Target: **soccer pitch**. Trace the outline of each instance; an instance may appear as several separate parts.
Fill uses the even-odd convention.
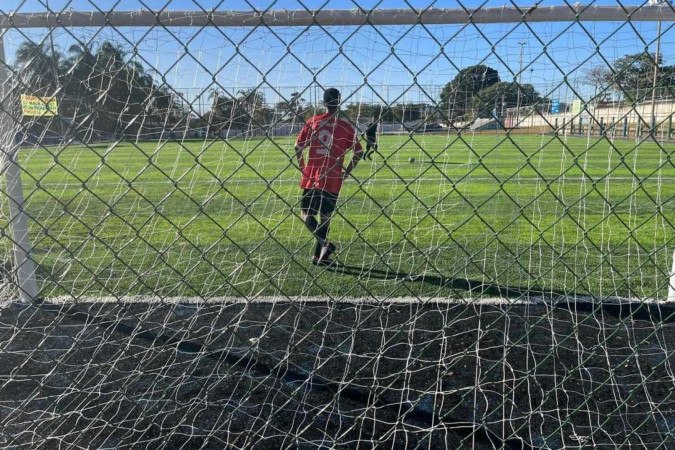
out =
[[[20,164],[42,297],[65,295],[118,296],[151,294],[170,297],[257,296],[401,297],[516,297],[525,292],[559,293],[603,297],[665,298],[672,255],[675,184],[674,144],[545,135],[411,135],[381,136],[380,153],[371,161],[362,161],[343,188],[329,238],[340,246],[336,255],[343,267],[332,271],[309,264],[313,241],[299,219],[299,171],[290,163],[294,137],[202,141],[122,143],[21,149]],[[10,260],[11,248],[5,239],[5,260]]]

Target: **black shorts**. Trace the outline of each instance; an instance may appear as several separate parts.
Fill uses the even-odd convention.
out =
[[[301,210],[311,215],[315,215],[319,213],[324,216],[330,216],[334,211],[336,207],[338,196],[324,190],[316,189],[304,189],[303,192],[301,202]]]

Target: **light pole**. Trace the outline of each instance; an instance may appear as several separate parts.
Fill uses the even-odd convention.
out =
[[[315,114],[318,107],[317,105],[318,101],[318,97],[316,89],[316,71],[319,67],[311,67],[312,75],[312,82],[310,90],[310,104],[311,102],[313,109],[314,107]]]
[[[524,41],[519,41],[520,48],[519,65],[519,70],[517,78],[517,91],[516,114],[516,121],[515,126],[518,127],[519,123],[520,108],[521,90],[522,75],[523,65],[523,52],[524,46],[526,42]]]
[[[661,29],[661,21],[657,21],[657,34],[656,51],[654,59],[654,68],[652,89],[651,110],[651,120],[650,135],[655,136],[656,120],[655,113],[657,80],[658,76],[659,55],[660,51]],[[650,0],[649,5],[653,7],[667,5],[671,2],[668,0]]]

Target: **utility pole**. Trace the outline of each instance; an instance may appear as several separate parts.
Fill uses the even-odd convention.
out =
[[[654,67],[652,91],[651,108],[651,120],[650,135],[655,136],[656,120],[655,112],[656,100],[656,91],[657,83],[660,48],[661,32],[661,21],[657,21],[657,28],[656,51],[654,59]],[[650,0],[648,4],[652,7],[655,7],[669,5],[670,0]]]
[[[661,21],[658,21],[657,26],[657,37],[656,50],[654,58],[654,64],[653,83],[652,88],[651,111],[651,121],[650,134],[653,135],[655,134],[656,121],[655,113],[656,101],[656,93],[658,73],[660,47],[661,27]]]
[[[317,114],[318,104],[317,106],[318,100],[318,96],[316,90],[316,71],[319,67],[311,67],[312,75],[312,83],[310,87],[310,105],[311,103],[313,110],[314,108],[314,114]]]
[[[519,70],[517,78],[517,92],[516,115],[516,121],[514,125],[516,127],[518,127],[520,119],[520,111],[521,89],[522,76],[523,64],[523,54],[524,46],[526,42],[524,41],[519,41],[520,48],[519,65]]]

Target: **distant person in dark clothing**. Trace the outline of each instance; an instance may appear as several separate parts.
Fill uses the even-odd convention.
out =
[[[378,147],[377,140],[377,132],[379,121],[379,117],[373,117],[371,122],[368,123],[364,134],[366,139],[366,150],[364,153],[364,159],[368,159],[372,160],[372,154],[377,151]]]

